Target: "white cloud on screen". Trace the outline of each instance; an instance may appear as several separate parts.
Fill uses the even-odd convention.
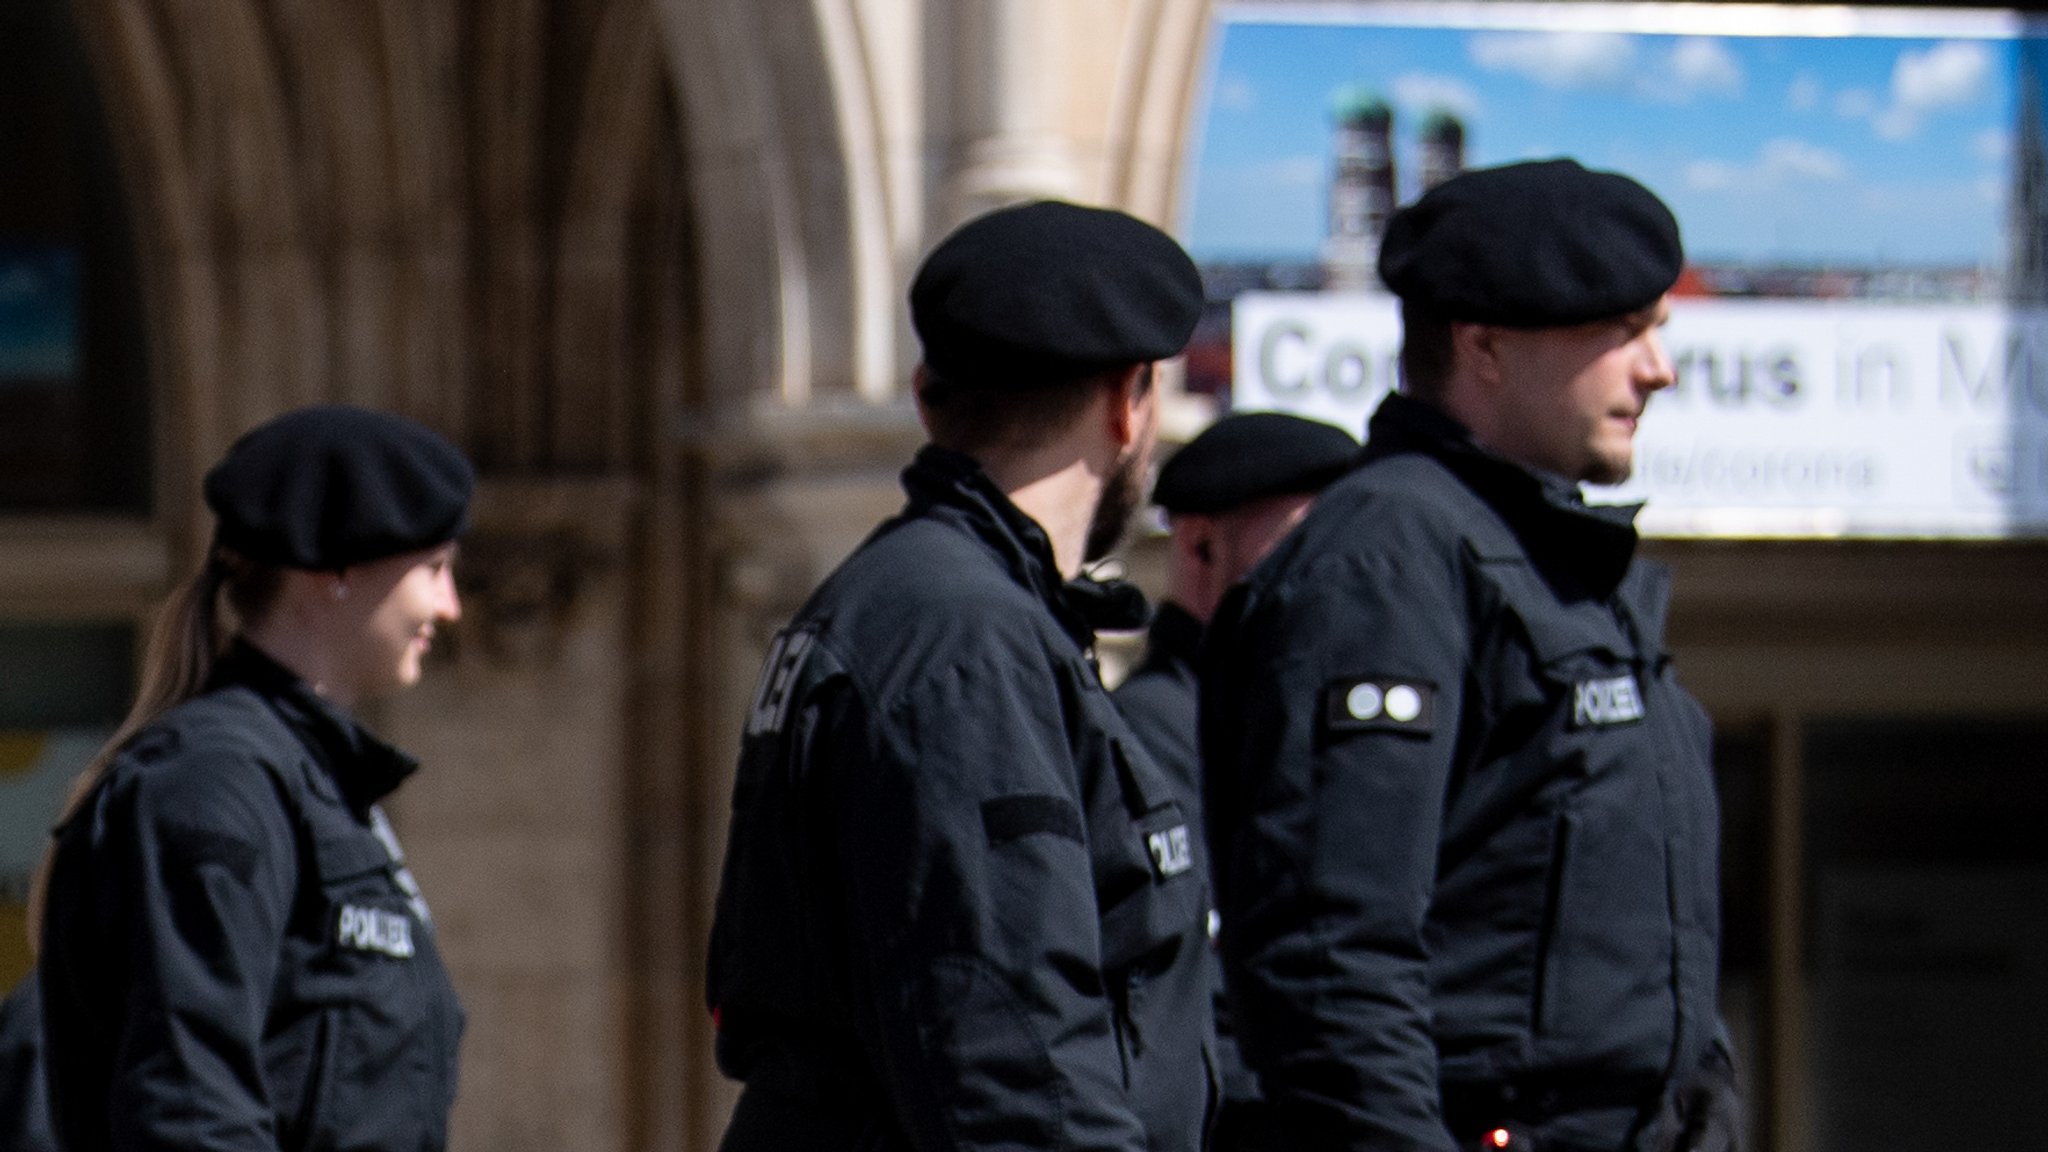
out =
[[[1395,102],[1405,111],[1412,113],[1425,113],[1432,110],[1441,109],[1469,118],[1479,114],[1481,103],[1476,91],[1466,82],[1453,76],[1416,72],[1402,75],[1392,82],[1391,91]]]
[[[1589,31],[1558,31],[1554,32],[1483,33],[1472,36],[1467,47],[1473,63],[1489,71],[1522,75],[1554,90],[1612,87],[1626,83],[1634,73],[1636,48],[1635,38],[1620,33]]]
[[[1803,72],[1796,76],[1788,87],[1786,95],[1786,106],[1789,111],[1798,112],[1810,112],[1819,106],[1824,94],[1822,83],[1817,76],[1809,72]]]
[[[1744,193],[1781,187],[1792,182],[1835,182],[1847,177],[1850,167],[1841,155],[1818,145],[1788,137],[1779,137],[1766,142],[1752,162],[1737,163],[1708,159],[1696,161],[1686,166],[1684,173],[1687,184],[1695,190],[1715,192],[1724,191]]]
[[[1699,94],[1730,96],[1737,95],[1743,90],[1745,76],[1741,66],[1722,40],[1709,37],[1688,37],[1678,41],[1672,50],[1667,71],[1671,89],[1684,98]]]
[[[1873,108],[1866,112],[1880,138],[1897,141],[1915,136],[1930,115],[1970,106],[1989,95],[1995,63],[1989,48],[1978,42],[1946,41],[1924,49],[1903,50],[1894,65],[1888,102],[1881,110]]]

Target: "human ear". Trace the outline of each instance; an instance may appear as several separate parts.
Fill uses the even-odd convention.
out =
[[[1500,331],[1492,326],[1460,322],[1452,325],[1451,330],[1454,364],[1461,365],[1470,374],[1485,383],[1494,384],[1501,378],[1499,349]]]
[[[1144,424],[1144,409],[1151,397],[1150,364],[1136,364],[1119,371],[1108,390],[1108,429],[1112,442],[1120,448],[1128,447],[1138,436]]]
[[[920,425],[930,434],[931,426],[925,392],[927,373],[925,365],[920,362],[914,370],[912,380],[912,393]]]

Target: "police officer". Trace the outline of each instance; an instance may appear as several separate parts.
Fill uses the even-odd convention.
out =
[[[1189,810],[1199,810],[1202,792],[1197,735],[1197,658],[1202,630],[1225,591],[1243,577],[1305,514],[1317,491],[1346,471],[1360,447],[1354,436],[1331,424],[1274,411],[1225,415],[1179,450],[1160,471],[1152,501],[1167,514],[1170,539],[1166,597],[1150,621],[1145,657],[1112,695],[1126,719],[1159,763],[1172,775]],[[1224,1092],[1211,1146],[1219,1152],[1251,1148],[1259,1127],[1256,1082],[1237,1055],[1223,1000],[1220,960],[1212,948],[1210,968],[1217,1013],[1218,1057]]]
[[[443,438],[399,416],[335,405],[296,410],[248,432],[205,477],[217,534],[203,569],[172,596],[153,635],[138,703],[67,804],[35,900],[51,1115],[66,1152],[167,1148],[433,1151],[445,1147],[463,1016],[437,949],[428,910],[378,803],[418,766],[360,725],[351,712],[359,703],[415,683],[437,627],[460,615],[451,569],[474,480],[470,464]],[[238,625],[223,644],[222,615]]]
[[[1204,966],[1206,876],[1196,853],[1199,824],[1117,714],[1091,661],[1093,634],[1065,582],[1111,547],[1140,499],[1155,429],[1153,363],[1182,350],[1201,307],[1200,279],[1187,255],[1164,233],[1118,212],[1041,201],[980,216],[941,242],[916,274],[909,302],[924,354],[915,389],[930,442],[902,474],[908,502],[827,579],[772,645],[746,725],[711,950],[708,989],[721,1068],[746,1084],[724,1142],[725,1149],[948,1148],[1198,1149],[1211,1093]]]
[[[1586,506],[1577,485],[1627,477],[1637,419],[1674,372],[1658,335],[1683,255],[1668,208],[1634,180],[1557,159],[1468,172],[1434,189],[1389,221],[1380,274],[1403,304],[1403,388],[1374,413],[1360,466],[1332,487],[1215,621],[1203,668],[1203,735],[1226,958],[1244,1055],[1260,1075],[1280,1143],[1296,1149],[1540,1148],[1576,1151],[1730,1147],[1734,1099],[1717,1014],[1717,817],[1706,715],[1676,681],[1663,640],[1667,574],[1635,556],[1634,508]]]
[[[1166,597],[1157,607],[1149,624],[1145,656],[1113,694],[1120,709],[1160,764],[1173,773],[1193,805],[1201,796],[1197,735],[1196,658],[1202,630],[1227,589],[1241,579],[1305,515],[1318,490],[1347,471],[1359,449],[1358,441],[1343,429],[1321,421],[1278,412],[1246,412],[1224,416],[1183,447],[1161,468],[1152,501],[1166,513],[1170,537]]]

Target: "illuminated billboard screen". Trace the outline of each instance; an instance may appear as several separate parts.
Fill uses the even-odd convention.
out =
[[[1634,176],[1667,200],[1680,220],[1688,255],[1666,336],[1678,383],[1654,400],[1640,430],[1635,478],[1595,498],[1649,501],[1639,524],[1665,536],[1985,537],[2048,534],[2048,129],[2043,129],[2048,30],[2007,12],[1695,5],[1239,3],[1221,7],[1196,131],[1184,232],[1208,282],[1212,305],[1190,359],[1190,385],[1244,409],[1283,408],[1323,417],[1357,431],[1393,382],[1399,311],[1372,271],[1386,214],[1459,169],[1562,154]]]

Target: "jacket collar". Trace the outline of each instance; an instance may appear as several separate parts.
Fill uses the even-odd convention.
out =
[[[1065,632],[1085,654],[1094,645],[1094,631],[1087,614],[1064,586],[1048,536],[1038,523],[1016,506],[971,456],[928,443],[902,473],[902,484],[909,498],[906,517],[930,517],[958,525],[986,547],[1013,579],[1044,603]]]
[[[1432,405],[1395,393],[1384,400],[1370,421],[1368,443],[1361,460],[1370,461],[1413,451],[1437,459],[1502,518],[1534,565],[1563,599],[1605,599],[1615,593],[1632,562],[1638,537],[1633,523],[1641,504],[1587,506],[1577,485],[1559,476],[1520,465],[1486,450],[1459,422]]]
[[[1145,663],[1172,661],[1192,665],[1199,655],[1203,626],[1191,613],[1171,600],[1161,602],[1156,609],[1149,627]]]
[[[208,690],[239,685],[256,693],[271,706],[300,739],[352,809],[362,812],[391,792],[419,767],[414,758],[370,733],[352,715],[318,694],[294,673],[239,635],[215,666],[208,683]]]

